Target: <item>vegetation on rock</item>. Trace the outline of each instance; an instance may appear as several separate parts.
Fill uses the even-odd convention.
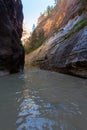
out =
[[[39,34],[38,32],[38,36],[37,34],[35,30],[34,30],[32,34],[32,37],[31,37],[29,45],[26,47],[25,48],[25,53],[27,54],[33,51],[42,45],[46,38],[44,35],[44,31],[42,30],[40,30]]]
[[[83,18],[81,19],[77,22],[69,33],[64,36],[64,39],[66,39],[70,37],[75,34],[75,33],[79,31],[86,26],[87,26],[87,18]]]
[[[48,69],[60,72],[74,75],[87,78],[87,1],[85,0],[73,0],[75,1],[69,0],[67,1],[63,0],[59,0],[59,2],[52,13],[49,18],[45,19],[47,21],[44,21],[39,24],[35,30],[37,35],[42,28],[44,31],[44,35],[47,39],[47,41],[39,48],[35,51],[26,56],[26,64],[39,66],[39,67],[44,69]]]

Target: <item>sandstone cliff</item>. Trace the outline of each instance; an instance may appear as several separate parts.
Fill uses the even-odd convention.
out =
[[[59,2],[55,10],[52,14],[50,18],[46,19],[48,20],[44,22],[46,23],[41,23],[46,35],[51,36],[40,48],[26,56],[26,65],[37,65],[41,67],[41,68],[54,70],[57,71],[64,73],[76,75],[82,77],[86,77],[87,79],[87,1],[85,0],[59,0]],[[38,24],[37,30],[40,29],[41,25],[39,26]],[[55,14],[55,18],[51,21],[51,18],[54,17]],[[49,27],[48,21],[52,23],[50,25]],[[48,26],[48,28],[49,29],[45,30],[45,27]],[[55,32],[53,29],[55,28],[56,28],[56,34]]]
[[[11,73],[17,72],[23,69],[24,65],[24,50],[21,43],[20,39],[22,35],[22,23],[23,19],[22,6],[21,0],[0,0],[0,70],[7,71]]]
[[[28,26],[24,20],[23,25],[23,27],[22,38],[21,38],[23,46],[27,46],[27,43],[29,43],[29,39],[30,33]]]

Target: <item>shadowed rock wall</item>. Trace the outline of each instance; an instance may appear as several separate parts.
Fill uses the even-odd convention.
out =
[[[24,64],[24,50],[23,48],[20,40],[22,35],[22,24],[23,20],[22,5],[21,0],[0,0],[0,70],[7,71],[11,73],[13,73],[17,72],[21,70],[23,70]]]

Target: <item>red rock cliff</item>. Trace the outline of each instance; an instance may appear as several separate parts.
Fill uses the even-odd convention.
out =
[[[27,56],[26,64],[38,65],[39,66],[42,68],[47,69],[55,70],[59,72],[76,75],[82,77],[86,77],[87,79],[87,0],[58,0],[59,2],[55,9],[52,13],[50,17],[44,22],[37,26],[36,31],[38,32],[42,25],[42,27],[45,31],[46,33],[44,34],[48,36],[48,37],[52,35],[41,47],[32,53]],[[56,33],[55,31],[56,28]]]

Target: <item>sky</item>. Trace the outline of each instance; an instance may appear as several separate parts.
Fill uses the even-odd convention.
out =
[[[24,19],[25,22],[28,26],[30,30],[31,31],[32,31],[32,27],[34,23],[36,26],[37,20],[37,19],[40,15],[41,11],[43,13],[45,9],[46,9],[48,5],[54,5],[54,0],[22,0],[23,7]]]

